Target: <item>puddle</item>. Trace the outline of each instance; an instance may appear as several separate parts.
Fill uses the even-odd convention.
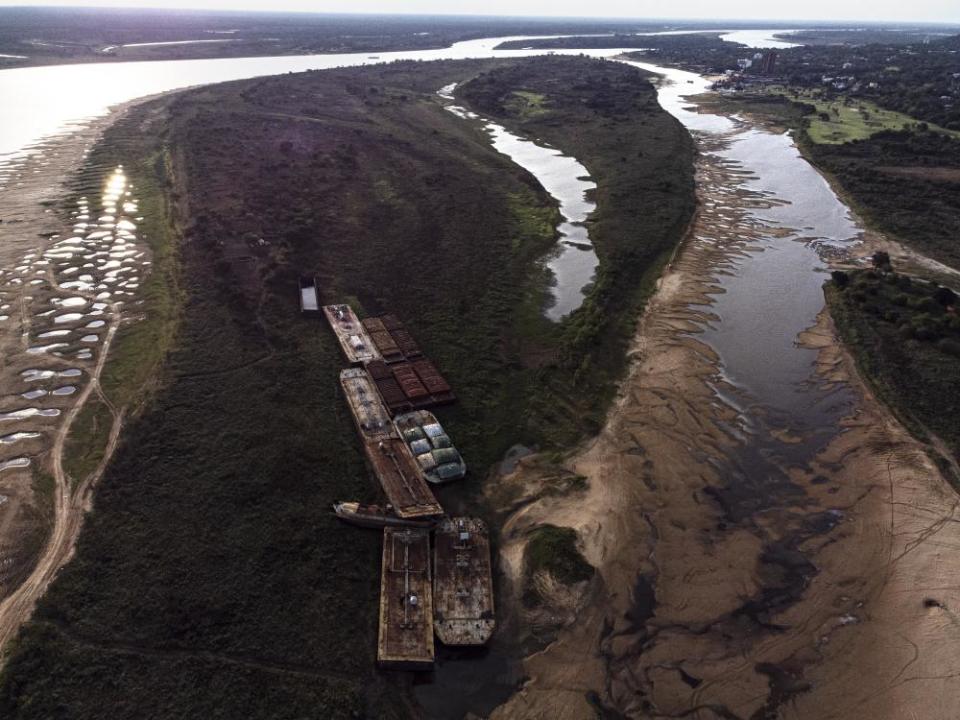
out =
[[[60,415],[61,411],[58,409],[42,409],[31,407],[4,413],[0,413],[0,421],[10,421],[24,419],[32,417],[55,417]]]
[[[11,469],[28,467],[31,463],[31,458],[21,457],[1,462],[0,463],[0,471]]]

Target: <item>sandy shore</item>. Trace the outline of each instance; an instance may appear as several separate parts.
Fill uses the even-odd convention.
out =
[[[864,387],[824,313],[801,340],[818,351],[818,368],[824,381],[849,391],[853,404],[832,441],[805,467],[788,467],[791,486],[762,499],[753,512],[736,514],[722,504],[723,464],[743,443],[745,419],[727,395],[713,352],[692,335],[709,319],[709,300],[732,257],[750,247],[751,237],[716,236],[717,226],[737,227],[713,209],[737,186],[728,168],[706,153],[697,166],[702,209],[680,255],[665,275],[638,328],[631,370],[601,436],[570,459],[568,469],[587,477],[590,486],[583,493],[535,499],[510,516],[503,533],[503,565],[512,577],[519,575],[526,529],[544,522],[576,528],[586,557],[599,571],[581,609],[549,647],[524,661],[529,682],[492,718],[596,718],[598,707],[628,717],[748,718],[953,718],[960,703],[960,683],[952,682],[954,650],[960,631],[953,618],[960,564],[957,497],[916,443]],[[503,485],[537,486],[537,463],[526,461]]]
[[[70,478],[63,465],[68,433],[88,398],[100,399],[114,412],[97,383],[115,333],[125,318],[121,308],[135,296],[140,268],[145,269],[146,248],[137,247],[135,234],[104,218],[110,207],[99,190],[78,206],[71,185],[104,130],[131,107],[128,103],[72,132],[46,141],[24,158],[0,166],[0,306],[0,418],[0,463],[19,463],[0,471],[0,642],[10,639],[56,571],[70,555],[88,500],[87,489],[96,478]],[[128,210],[120,206],[136,198],[121,194],[115,205],[116,222],[136,214],[135,201]],[[115,168],[103,168],[101,184],[116,176]],[[107,441],[110,449],[116,442],[119,420]]]

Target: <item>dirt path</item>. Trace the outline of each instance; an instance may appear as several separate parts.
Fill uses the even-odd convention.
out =
[[[43,594],[58,571],[71,557],[81,528],[84,515],[90,504],[91,490],[102,475],[115,449],[123,424],[123,417],[103,395],[99,381],[109,355],[110,347],[121,321],[121,303],[113,303],[111,323],[101,346],[99,358],[88,380],[57,432],[51,453],[51,464],[55,481],[53,526],[41,555],[29,577],[11,594],[0,603],[0,648],[5,648],[31,614],[38,598]],[[63,466],[65,446],[74,422],[94,392],[107,403],[113,418],[111,430],[102,461],[93,473],[77,482],[75,488]]]

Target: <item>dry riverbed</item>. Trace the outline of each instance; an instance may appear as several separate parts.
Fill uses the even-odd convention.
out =
[[[825,311],[799,341],[817,350],[817,370],[823,391],[836,399],[840,426],[807,463],[782,463],[783,482],[772,482],[753,498],[737,494],[724,470],[753,433],[766,432],[785,446],[803,443],[786,428],[757,428],[721,375],[714,351],[696,337],[709,322],[719,280],[739,255],[759,251],[742,209],[758,201],[737,188],[736,170],[705,149],[697,164],[701,209],[682,250],[661,281],[637,330],[631,371],[598,439],[569,458],[566,469],[587,478],[587,489],[565,495],[535,494],[545,470],[535,459],[528,459],[490,491],[493,498],[508,496],[519,506],[503,528],[502,563],[508,576],[519,580],[527,530],[544,523],[576,528],[584,555],[599,571],[594,580],[552,604],[558,639],[525,661],[526,684],[493,718],[594,718],[599,707],[630,717],[744,718],[952,718],[960,700],[960,687],[951,677],[959,631],[953,612],[959,601],[954,579],[960,570],[957,498],[923,450],[863,386]],[[530,503],[516,501],[526,491]]]
[[[90,148],[125,108],[118,108],[114,113],[43,144],[26,157],[0,166],[0,389],[0,647],[12,638],[59,568],[69,559],[95,482],[113,451],[122,423],[122,413],[103,395],[99,382],[113,338],[121,324],[131,319],[129,308],[138,304],[138,290],[150,266],[149,251],[138,235],[138,199],[122,167],[87,168],[95,177],[97,192],[88,196],[75,193],[69,187],[86,161]],[[104,405],[109,426],[98,433],[100,461],[82,476],[72,477],[65,463],[70,432],[88,421],[81,413],[93,402]]]

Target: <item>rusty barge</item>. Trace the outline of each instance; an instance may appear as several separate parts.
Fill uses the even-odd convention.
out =
[[[396,515],[391,505],[382,506],[365,504],[353,501],[340,501],[333,504],[333,512],[341,520],[359,527],[381,529],[388,526],[397,527],[407,527],[431,530],[437,522],[433,519],[417,520],[403,519]]]
[[[433,612],[432,603],[429,532],[425,530],[401,529],[384,527],[377,658],[381,667],[397,669],[428,669],[434,662]]]
[[[356,425],[361,437],[365,454],[370,464],[397,516],[403,519],[426,518],[442,515],[442,509],[424,480],[407,446],[399,436],[386,409],[375,390],[366,371],[360,368],[352,368],[341,371],[340,381]]]
[[[489,640],[495,628],[494,601],[492,581],[489,533],[486,524],[478,518],[457,517],[443,519],[436,529],[434,540],[434,579],[433,583],[434,627],[438,639],[446,645],[471,646],[483,645]]]

